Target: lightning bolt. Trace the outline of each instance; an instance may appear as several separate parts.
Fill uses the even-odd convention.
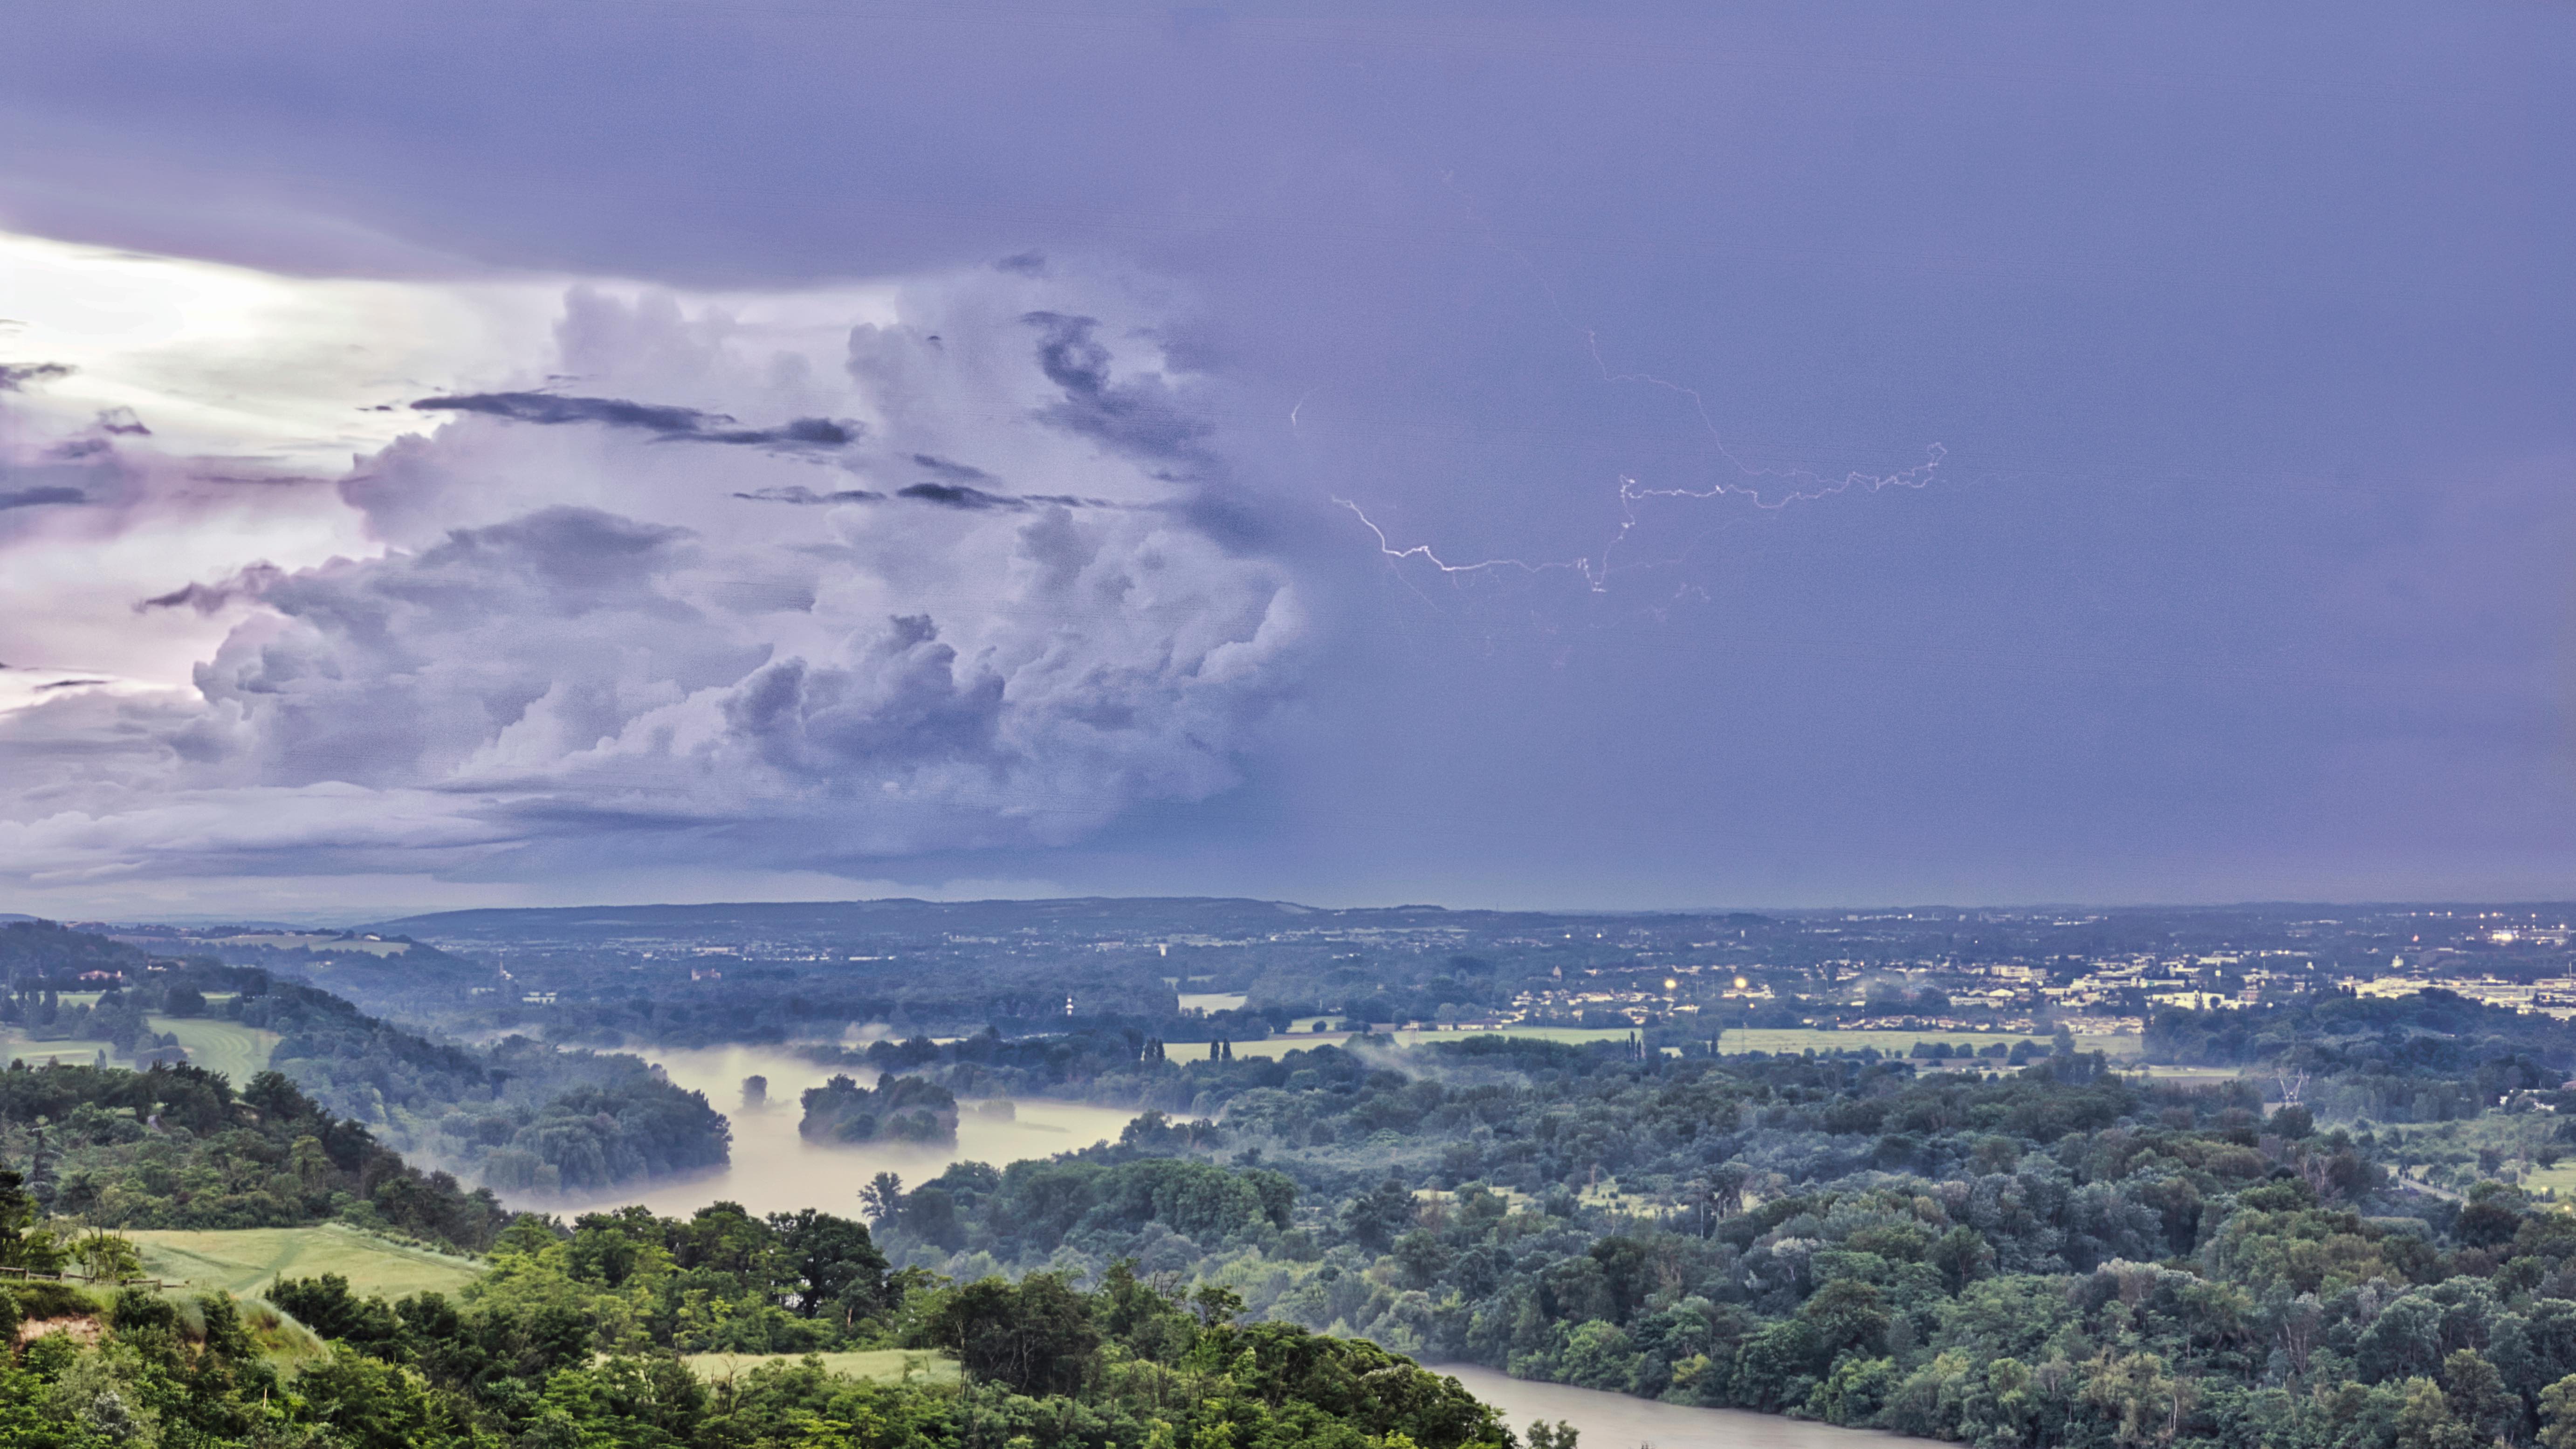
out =
[[[1513,570],[1534,575],[1560,571],[1578,571],[1598,593],[1606,578],[1606,571],[1597,574],[1589,558],[1534,563],[1514,558],[1489,559],[1471,563],[1453,564],[1443,559],[1426,543],[1398,549],[1379,525],[1353,500],[1336,497],[1331,501],[1353,514],[1376,539],[1380,552],[1391,561],[1418,559],[1428,563],[1442,574],[1461,575],[1490,571]]]
[[[1810,470],[1761,468],[1748,463],[1731,450],[1700,390],[1647,372],[1613,370],[1603,353],[1597,329],[1578,325],[1566,313],[1556,288],[1526,254],[1504,244],[1470,203],[1467,213],[1486,230],[1488,242],[1518,264],[1539,285],[1559,323],[1579,335],[1605,386],[1642,385],[1684,397],[1717,454],[1736,470],[1737,480],[1720,479],[1705,487],[1647,486],[1632,476],[1620,475],[1615,495],[1620,515],[1617,527],[1597,555],[1536,562],[1515,558],[1497,558],[1457,564],[1444,559],[1428,543],[1399,547],[1355,500],[1333,498],[1367,528],[1390,567],[1417,560],[1452,578],[1507,571],[1535,576],[1564,571],[1581,578],[1593,594],[1607,594],[1614,571],[1649,568],[1656,564],[1614,565],[1613,555],[1642,526],[1637,507],[1647,500],[1711,500],[1734,497],[1768,512],[1857,490],[1874,493],[1891,488],[1921,489],[1932,483],[1948,451],[1939,441],[1927,445],[1925,461],[1912,468],[1883,475],[1854,470],[1835,480]],[[1291,412],[1292,431],[1306,397]],[[1444,183],[1456,190],[1454,178],[1443,176]]]

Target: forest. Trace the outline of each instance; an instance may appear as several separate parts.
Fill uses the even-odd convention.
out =
[[[847,1075],[833,1075],[824,1084],[802,1092],[799,1134],[810,1140],[839,1143],[865,1142],[881,1138],[918,1143],[955,1143],[958,1117],[957,1099],[948,1089],[920,1078],[887,1074],[871,1088],[863,1088]]]
[[[892,1260],[961,1275],[1119,1261],[1240,1292],[1251,1311],[1441,1360],[1479,1361],[1528,1378],[1977,1443],[2417,1446],[2576,1441],[2576,1218],[2490,1180],[2451,1197],[2406,1190],[2379,1159],[2395,1129],[2355,1117],[2321,1128],[2316,1107],[2266,1103],[2256,1080],[2170,1085],[2112,1073],[2098,1056],[2062,1054],[2004,1071],[1878,1057],[1698,1058],[1487,1039],[1398,1054],[1324,1048],[1271,1061],[1119,1063],[1115,1038],[1098,1034],[1039,1053],[1015,1043],[885,1044],[872,1050],[970,1090],[1041,1089],[1223,1115],[1216,1125],[1141,1119],[1124,1141],[1045,1164],[959,1165],[908,1190],[882,1184],[869,1205]],[[2327,996],[2271,1022],[2265,1052],[2299,1055],[2311,1098],[2382,1101],[2414,1113],[2521,1115],[2544,1129],[2560,1107],[2565,1026],[2442,999],[2374,1003]],[[1236,1208],[1206,1184],[1156,1193],[1153,1176],[1185,1167],[1233,1173]],[[2159,1023],[2167,1046],[2246,1019],[2184,1014]],[[1248,1211],[1261,1183],[1288,1212]]]
[[[666,1354],[935,1346],[965,1359],[977,1394],[1064,1401],[1044,1442],[1112,1442],[1141,1410],[1112,1386],[1196,1352],[1133,1338],[1129,1299],[1165,1328],[1492,1366],[1525,1378],[1995,1446],[2282,1445],[2374,1449],[2576,1444],[2576,1219],[2519,1184],[2575,1140],[2576,1031],[2436,990],[2392,1000],[2325,991],[2246,1011],[2157,1013],[2143,1054],[2200,1076],[2155,1077],[2058,1042],[1980,1056],[1851,1052],[1724,1056],[1652,1028],[1588,1046],[1476,1033],[1406,1050],[1371,1037],[1280,1054],[1176,1051],[1137,1024],[812,1049],[841,1074],[803,1094],[807,1137],[952,1141],[959,1101],[1049,1097],[1135,1109],[1119,1139],[1042,1160],[953,1164],[913,1182],[882,1172],[859,1201],[759,1219],[723,1203],[680,1221],[637,1210],[514,1223],[448,1178],[361,1170],[364,1194],[327,1175],[377,1147],[379,1123],[484,1138],[502,1162],[558,1101],[571,1124],[591,1087],[547,1075],[636,1061],[515,1041],[484,1049],[444,1048],[311,989],[237,968],[185,967],[143,986],[280,1030],[279,1071],[233,1102],[191,1069],[12,1071],[11,1123],[48,1124],[47,1205],[97,1222],[361,1220],[492,1253],[493,1270],[462,1304],[369,1305],[325,1281],[277,1288],[299,1320],[333,1324],[350,1357],[461,1424],[538,1434],[546,1385]],[[1081,1370],[1032,1367],[1062,1356],[959,1321],[961,1302],[1073,1325]],[[597,1369],[527,1354],[549,1332],[616,1356]],[[928,1384],[873,1387],[920,1415],[961,1412]],[[707,1391],[689,1432],[714,1436],[724,1392]],[[2444,1131],[2488,1145],[2444,1152]]]
[[[0,1160],[14,1165],[0,1175],[23,1194],[31,1233],[9,1266],[50,1268],[45,1231],[34,1226],[38,1212],[90,1227],[199,1229],[298,1226],[331,1220],[391,1231],[465,1252],[488,1246],[510,1219],[487,1190],[466,1190],[448,1173],[419,1171],[360,1124],[326,1111],[280,1072],[261,1073],[238,1096],[224,1077],[194,1067],[158,1065],[139,1071],[59,1064],[33,1069],[16,1063],[0,1075]]]
[[[253,967],[228,966],[202,958],[155,958],[128,944],[40,921],[0,924],[0,1025],[14,1021],[34,1039],[104,1038],[139,1065],[183,1057],[172,1038],[151,1033],[147,1016],[212,1018],[279,1035],[269,1063],[326,1112],[362,1124],[384,1144],[504,1191],[601,1191],[722,1165],[728,1158],[729,1123],[698,1094],[675,1087],[634,1055],[565,1049],[517,1036],[480,1048],[437,1042],[417,1031],[368,1014],[330,992]],[[97,992],[94,1003],[63,1005],[59,994],[80,985]]]
[[[224,1295],[177,1303],[137,1288],[119,1294],[95,1346],[57,1331],[0,1360],[0,1445],[76,1449],[122,1444],[418,1446],[689,1446],[693,1449],[798,1449],[827,1444],[882,1449],[983,1446],[1321,1446],[1325,1449],[1513,1449],[1517,1439],[1454,1382],[1374,1345],[1271,1322],[1239,1322],[1240,1301],[1218,1287],[1190,1292],[1115,1265],[1089,1290],[1053,1273],[954,1284],[887,1269],[863,1224],[811,1212],[759,1220],[721,1203],[682,1221],[633,1210],[558,1225],[522,1217],[491,1246],[490,1271],[455,1298],[428,1292],[387,1304],[330,1277],[279,1282],[272,1302],[330,1341],[328,1356],[285,1377],[261,1353],[252,1316]],[[797,1349],[850,1343],[948,1354],[960,1380],[852,1381],[790,1358],[708,1386],[676,1356],[693,1348]],[[54,1290],[0,1289],[5,1328]]]

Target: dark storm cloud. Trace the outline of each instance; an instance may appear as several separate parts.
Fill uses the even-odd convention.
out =
[[[261,590],[282,581],[285,573],[274,565],[262,563],[253,565],[217,582],[193,582],[179,589],[140,601],[134,607],[136,612],[185,607],[205,616],[212,616],[237,599],[255,595]]]
[[[544,425],[584,423],[678,435],[693,434],[710,422],[732,422],[730,417],[684,407],[649,405],[626,400],[524,392],[459,395],[421,399],[410,404],[414,410],[467,412]]]
[[[87,501],[87,495],[80,489],[64,486],[41,486],[13,491],[0,492],[0,511],[43,505],[80,504]]]
[[[151,430],[130,407],[120,406],[102,410],[97,414],[95,426],[102,432],[122,436],[151,436]]]
[[[101,678],[76,678],[45,683],[35,687],[35,692],[40,693],[66,689],[111,684],[112,680]]]
[[[411,403],[414,410],[466,412],[539,425],[589,424],[653,433],[656,440],[752,446],[783,450],[824,450],[844,447],[857,440],[862,430],[858,423],[821,418],[800,418],[771,428],[739,428],[731,415],[684,407],[641,403],[629,400],[533,392],[506,392],[427,398]]]
[[[1023,509],[1037,505],[1112,509],[1136,507],[1107,499],[1063,494],[1011,495],[976,486],[999,481],[982,469],[927,453],[914,453],[911,461],[938,476],[943,482],[914,484],[899,491],[901,497],[948,507],[972,509],[1008,508]]]
[[[959,484],[917,483],[898,490],[897,497],[944,507],[966,510],[1004,510],[1025,511],[1041,506],[1096,509],[1130,509],[1142,507],[1107,499],[1058,494],[1013,495],[997,493]]]
[[[820,418],[799,418],[779,427],[767,429],[738,429],[702,432],[692,435],[692,440],[714,443],[782,447],[839,448],[856,441],[860,432],[859,424]]]
[[[1110,500],[1069,495],[1013,495],[997,493],[961,484],[923,482],[909,485],[891,495],[893,499],[964,511],[1029,511],[1040,506],[1101,509],[1122,509],[1135,507]],[[811,506],[887,502],[890,496],[879,492],[857,489],[822,492],[797,485],[736,492],[731,496],[741,500]],[[983,477],[977,470],[960,468],[959,471]]]
[[[924,482],[910,485],[898,490],[898,497],[946,507],[969,510],[1005,509],[1025,510],[1032,505],[1026,500],[988,492],[970,486]]]
[[[820,492],[801,485],[735,492],[732,496],[741,500],[782,503],[805,506],[882,502],[886,495],[874,491],[855,489]]]
[[[1043,420],[1099,440],[1134,456],[1196,462],[1208,425],[1184,411],[1158,381],[1115,382],[1111,373],[1112,353],[1094,335],[1098,319],[1037,310],[1021,319],[1041,331],[1038,359],[1043,374],[1063,392],[1065,401],[1040,411]]]
[[[232,598],[231,592],[220,585],[190,583],[177,590],[145,599],[134,605],[137,612],[190,606],[202,614],[211,614]]]
[[[70,375],[76,370],[68,365],[56,363],[0,363],[0,391],[22,391],[27,384],[56,380]]]

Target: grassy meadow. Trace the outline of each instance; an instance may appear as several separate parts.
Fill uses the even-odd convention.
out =
[[[150,1016],[146,1020],[154,1031],[176,1035],[191,1064],[225,1075],[237,1090],[247,1085],[251,1078],[268,1066],[272,1052],[282,1038],[276,1033],[221,1019]]]
[[[79,1065],[93,1064],[101,1051],[107,1052],[110,1064],[123,1064],[123,1060],[107,1042],[101,1040],[79,1039],[37,1041],[14,1029],[0,1028],[0,1064],[11,1059],[22,1060],[34,1068],[58,1061]]]
[[[394,1299],[424,1291],[455,1292],[483,1271],[475,1261],[383,1239],[337,1224],[298,1228],[214,1230],[128,1230],[142,1255],[146,1273],[199,1291],[221,1289],[242,1296],[256,1296],[279,1277],[307,1278],[334,1272],[347,1278],[355,1291]]]
[[[954,1382],[958,1377],[958,1362],[942,1354],[921,1350],[893,1349],[812,1354],[830,1374],[854,1379],[896,1381],[914,1377],[933,1383]],[[708,1353],[682,1356],[682,1361],[702,1382],[723,1382],[767,1365],[800,1362],[806,1355],[783,1354],[767,1355]]]
[[[275,1033],[217,1019],[155,1016],[145,1018],[152,1031],[176,1035],[191,1063],[225,1075],[237,1089],[247,1084],[252,1076],[266,1068],[280,1037]],[[38,1067],[57,1061],[82,1065],[94,1063],[103,1050],[110,1065],[131,1066],[132,1060],[101,1039],[37,1040],[14,1028],[0,1028],[0,1065],[13,1058]]]

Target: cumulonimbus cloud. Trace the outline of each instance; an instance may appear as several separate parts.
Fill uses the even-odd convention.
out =
[[[132,604],[140,619],[212,615],[233,625],[184,691],[63,690],[0,717],[0,877],[54,882],[138,874],[537,869],[548,862],[707,858],[805,868],[917,851],[1070,842],[1140,801],[1198,799],[1225,788],[1295,678],[1309,627],[1287,565],[1197,520],[1230,506],[1192,388],[1149,345],[1101,342],[1114,293],[1055,302],[1059,278],[982,270],[894,288],[890,316],[854,317],[831,356],[779,346],[713,308],[575,290],[557,328],[558,356],[518,360],[524,377],[577,376],[580,391],[502,385],[413,402],[440,425],[359,460],[328,505],[356,510],[383,551],[294,569],[248,560],[220,575],[171,581]]]

